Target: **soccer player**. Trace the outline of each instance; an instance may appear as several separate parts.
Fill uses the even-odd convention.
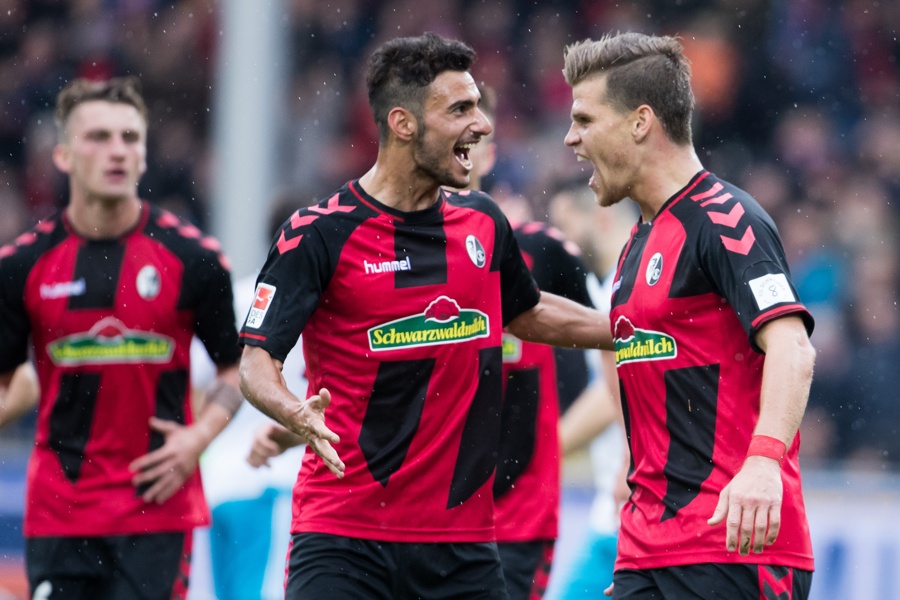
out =
[[[573,91],[570,128],[564,140],[580,160],[590,161],[595,169],[589,183],[601,206],[609,206],[629,197],[640,207],[641,217],[624,249],[614,279],[610,317],[614,330],[616,360],[631,456],[631,496],[622,511],[613,596],[620,599],[679,598],[807,598],[814,564],[798,466],[798,429],[806,404],[816,356],[808,338],[814,321],[796,294],[775,225],[751,196],[703,168],[691,143],[692,94],[689,67],[676,38],[629,33],[576,43],[566,48],[564,74]]]
[[[52,599],[183,599],[188,579],[192,528],[210,521],[197,469],[198,457],[241,405],[237,366],[240,354],[234,320],[230,272],[217,242],[182,220],[138,198],[138,180],[145,170],[147,111],[134,78],[118,78],[100,82],[75,79],[59,93],[55,110],[60,140],[53,153],[54,164],[69,177],[69,206],[0,250],[0,412],[21,413],[29,395],[8,392],[14,371],[27,360],[30,337],[40,386],[36,439],[28,470],[24,526],[27,576],[33,597]],[[218,368],[218,380],[195,420],[189,401],[189,348],[194,333],[202,340]]]
[[[501,336],[504,325],[520,339],[582,347],[613,347],[608,322],[596,311],[537,289],[505,217],[487,195],[478,192],[452,193],[441,187],[466,188],[473,165],[468,152],[492,128],[478,107],[479,91],[469,71],[475,52],[463,43],[428,34],[419,37],[393,39],[376,48],[366,69],[369,99],[380,134],[378,157],[373,167],[316,206],[298,211],[282,230],[259,275],[256,299],[242,329],[241,383],[247,399],[309,444],[295,489],[293,530],[286,585],[287,598],[507,598],[493,528],[493,483],[500,432]],[[310,386],[307,399],[299,401],[283,386],[279,364],[301,334]]]

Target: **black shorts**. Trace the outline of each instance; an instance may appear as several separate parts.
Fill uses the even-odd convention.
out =
[[[667,599],[728,600],[808,600],[813,572],[793,568],[769,565],[731,564],[698,564],[655,569],[615,571],[613,600],[663,600]]]
[[[538,541],[507,543],[498,543],[498,548],[506,584],[510,600],[539,600],[545,593],[549,577],[554,551],[554,540],[549,540]]]
[[[384,542],[314,533],[292,535],[286,585],[286,600],[300,600],[326,598],[330,600],[412,600],[506,600],[507,596],[496,543],[410,543]]]
[[[192,535],[188,532],[96,537],[39,537],[26,539],[26,571],[32,597],[51,600],[182,600],[187,595]]]

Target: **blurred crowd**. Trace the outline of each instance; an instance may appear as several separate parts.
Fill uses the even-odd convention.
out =
[[[289,73],[278,151],[279,189],[305,203],[365,171],[374,159],[377,135],[368,108],[362,74],[364,55],[386,38],[432,31],[465,40],[479,52],[473,74],[496,90],[499,100],[496,127],[499,161],[486,186],[499,201],[522,202],[536,218],[551,220],[550,202],[561,182],[586,176],[562,141],[569,124],[570,92],[561,75],[564,45],[608,32],[633,31],[679,35],[692,62],[697,105],[694,139],[704,166],[748,190],[772,214],[783,237],[795,282],[817,321],[813,342],[819,352],[811,399],[802,432],[806,465],[900,470],[900,233],[900,3],[871,0],[680,0],[639,0],[617,3],[592,0],[282,0],[287,33]],[[147,173],[141,184],[141,194],[207,228],[217,203],[210,193],[216,158],[210,132],[221,3],[214,0],[0,0],[0,243],[5,243],[64,202],[66,182],[52,166],[54,96],[74,76],[140,75],[151,113]]]

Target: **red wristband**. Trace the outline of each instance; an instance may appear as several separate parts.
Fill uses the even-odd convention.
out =
[[[747,456],[762,456],[774,459],[781,463],[786,451],[786,445],[780,440],[773,437],[762,435],[753,435],[747,452]]]

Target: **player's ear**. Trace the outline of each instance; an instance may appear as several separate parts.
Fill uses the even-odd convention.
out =
[[[655,119],[655,114],[652,108],[648,105],[644,104],[635,109],[632,115],[632,132],[635,142],[639,143],[644,140],[651,130],[652,124]]]
[[[70,150],[68,145],[59,142],[54,148],[52,154],[52,159],[57,169],[63,173],[68,174],[71,172],[71,165]]]
[[[404,141],[408,141],[412,139],[418,128],[417,118],[408,110],[401,107],[395,107],[389,113],[387,119],[388,126],[395,136]]]

